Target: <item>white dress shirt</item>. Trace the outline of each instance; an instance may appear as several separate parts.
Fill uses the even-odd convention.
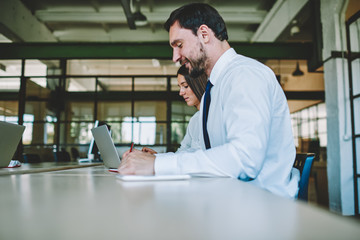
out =
[[[186,133],[182,141],[180,146],[176,152],[177,153],[184,152],[188,151],[189,152],[197,151],[195,150],[201,149],[201,139],[202,135],[201,126],[199,121],[200,115],[198,110],[190,119],[187,128]],[[162,153],[156,154],[157,157],[162,156],[162,157],[166,156],[171,159],[171,155],[175,155],[174,154],[173,152],[169,152],[167,153]],[[176,155],[172,157],[176,158]]]
[[[219,58],[211,72],[210,81],[214,85],[211,90],[211,98],[207,126],[211,145],[210,149],[206,150],[203,138],[201,138],[201,149],[193,152],[181,152],[169,157],[158,155],[155,160],[155,174],[163,174],[206,173],[222,176],[228,176],[249,182],[255,185],[268,190],[276,194],[292,198],[296,197],[298,189],[299,174],[292,174],[292,168],[296,152],[292,132],[290,115],[285,95],[271,69],[257,61],[238,54],[233,49],[229,49]],[[203,113],[203,107],[201,103],[200,117]],[[201,116],[198,125],[202,126]]]
[[[199,121],[200,115],[198,110],[191,118],[188,125],[186,133],[177,152],[178,154],[179,152],[192,151],[197,150],[201,148],[201,140],[200,142],[202,132],[199,123]]]

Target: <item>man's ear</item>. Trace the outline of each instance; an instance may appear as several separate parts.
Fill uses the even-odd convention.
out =
[[[206,25],[205,24],[201,25],[198,29],[197,34],[199,38],[202,42],[207,43],[210,41],[210,36],[211,32],[210,28]]]

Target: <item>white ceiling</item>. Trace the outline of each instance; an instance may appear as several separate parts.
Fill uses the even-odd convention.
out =
[[[0,28],[0,33],[4,29],[3,34],[14,41],[24,41],[35,42],[50,41],[73,42],[121,42],[168,41],[168,34],[163,28],[164,23],[172,11],[184,4],[194,2],[187,0],[181,1],[165,0],[57,0],[0,0],[0,22],[5,28]],[[301,11],[309,0],[206,0],[201,2],[206,2],[215,7],[223,17],[227,25],[230,41],[259,42],[274,42],[292,23],[294,19],[302,19],[298,14],[304,15]],[[140,11],[146,16],[148,21],[145,26],[139,26],[134,30],[130,30],[124,10],[121,2],[129,2],[132,13],[136,12],[136,6],[140,6]],[[301,25],[304,21],[296,21]]]
[[[144,42],[148,41],[155,42],[168,42],[168,33],[163,29],[163,25],[173,10],[185,4],[194,1],[154,0],[0,0],[0,42],[6,42],[10,40],[16,42]],[[208,3],[215,7],[223,17],[227,25],[230,42],[264,42],[289,41],[296,42],[312,41],[308,30],[309,0],[207,0],[199,2]],[[169,61],[159,61],[155,59],[149,59],[145,64],[148,68],[144,67],[144,61],[123,61],[122,67],[126,74],[138,74],[142,69],[147,69],[146,74],[175,74],[178,67]],[[129,29],[122,2],[128,2],[133,13],[140,7],[141,12],[147,17],[148,23],[133,30]],[[289,33],[295,19],[301,31],[293,36]],[[306,63],[301,67],[306,69]],[[152,73],[149,68],[154,69]],[[288,64],[293,65],[293,61]]]
[[[154,0],[0,0],[0,42],[146,42],[168,42],[168,33],[163,29],[163,25],[173,10],[185,4],[194,1]],[[223,17],[227,25],[230,42],[312,42],[310,17],[309,0],[205,0],[200,2],[208,3],[216,8]],[[153,59],[146,60],[121,60],[111,61],[112,65],[108,65],[108,60],[74,60],[68,66],[68,70],[73,69],[87,72],[88,74],[113,73],[128,75],[135,74],[175,74],[179,66],[169,61]],[[323,89],[323,77],[318,74],[307,74],[306,61],[300,61],[300,68],[305,72],[304,76],[296,78],[290,76],[296,65],[296,60],[270,60],[265,63],[272,68],[276,74],[281,74],[284,85],[284,90],[311,90],[316,82],[316,90]],[[133,14],[136,10],[136,6],[140,6],[141,12],[146,16],[148,21],[145,26],[139,26],[133,31],[129,27],[122,3],[128,1]],[[299,32],[291,35],[291,29],[295,25],[299,28]],[[4,65],[8,65],[6,62],[2,61]],[[81,64],[81,68],[75,67]]]

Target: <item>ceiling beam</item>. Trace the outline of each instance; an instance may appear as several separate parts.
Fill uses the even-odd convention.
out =
[[[24,5],[21,1],[17,0],[0,0],[0,24],[1,32],[8,38],[14,41],[42,42],[53,42],[57,40],[52,34],[47,27],[36,18],[32,14]]]
[[[178,91],[172,91],[168,94],[164,94],[165,91],[137,91],[133,92],[127,91],[128,92],[122,91],[123,92],[115,91],[105,91],[98,93],[98,100],[126,100],[133,98],[136,100],[174,100],[183,101],[183,98],[179,95]],[[325,101],[325,91],[316,91],[312,92],[306,91],[289,92],[285,91],[285,94],[288,100],[316,100]],[[70,101],[78,100],[83,101],[94,100],[94,92],[66,92],[66,99]],[[2,92],[0,96],[0,100],[17,100],[19,94],[16,92]],[[31,100],[36,100],[36,97]],[[41,98],[37,100],[42,100]]]
[[[126,23],[127,19],[123,12],[113,11],[98,11],[89,12],[68,10],[70,11],[41,10],[37,10],[35,14],[36,17],[43,22],[47,23],[56,22],[60,23],[68,22],[91,23],[105,22],[108,23]],[[233,24],[231,23],[242,24],[260,24],[266,15],[266,11],[238,11],[234,11],[221,13],[222,16],[227,24]],[[148,18],[148,22],[164,24],[168,17],[171,11],[159,11],[149,12],[144,8],[140,11]]]
[[[135,31],[129,29],[127,25],[119,26],[114,26],[110,24],[106,24],[109,26],[107,33],[101,25],[96,28],[87,29],[83,29],[80,27],[74,27],[71,29],[57,30],[53,32],[54,36],[62,42],[159,42],[167,42],[169,38],[169,33],[161,26],[156,25],[152,23],[149,27],[143,28],[139,28]],[[245,29],[230,27],[228,30],[229,39],[232,41],[241,42],[248,42],[250,38],[254,33],[250,31]]]
[[[278,37],[291,22],[309,0],[278,0],[274,5],[267,15],[264,20],[257,29],[250,42],[274,42]]]
[[[167,42],[144,42],[140,43],[135,43],[0,43],[0,59],[57,59],[61,58],[78,59],[100,59],[114,58],[123,59],[172,59],[172,49]],[[258,59],[310,59],[312,51],[312,43],[255,43],[231,42],[230,45],[240,54]]]

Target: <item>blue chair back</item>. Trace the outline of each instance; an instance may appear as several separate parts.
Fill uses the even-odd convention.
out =
[[[308,154],[296,154],[296,158],[294,163],[294,167],[300,170],[300,179],[299,186],[298,199],[300,199],[306,201],[308,200],[308,186],[310,174],[315,154],[311,153],[306,153]]]

